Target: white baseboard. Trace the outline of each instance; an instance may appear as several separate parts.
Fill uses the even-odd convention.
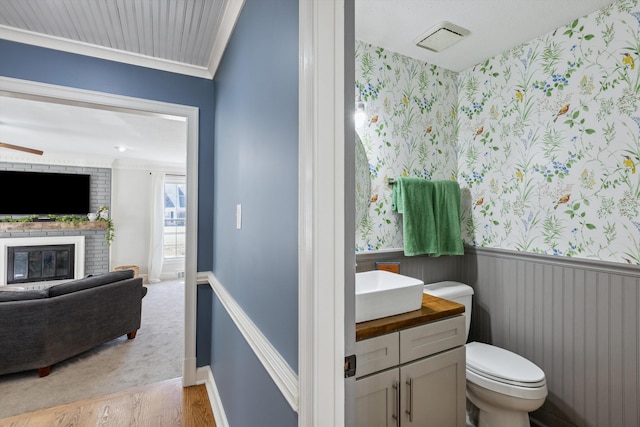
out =
[[[196,374],[197,380],[197,384],[205,384],[210,403],[213,413],[216,425],[216,427],[230,427],[220,397],[213,375],[212,371],[209,365],[198,368]]]

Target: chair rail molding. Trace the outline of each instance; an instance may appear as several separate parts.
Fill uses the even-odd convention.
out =
[[[640,276],[640,266],[636,265],[617,263],[613,262],[582,258],[575,258],[563,256],[558,256],[528,252],[523,252],[497,248],[465,246],[465,256],[474,255],[481,255],[513,260],[526,261],[542,263],[549,265],[578,268],[586,270],[629,275],[636,276]]]
[[[200,273],[198,283],[208,283],[244,338],[293,410],[298,412],[298,377],[282,356],[269,341],[215,276],[212,272]]]

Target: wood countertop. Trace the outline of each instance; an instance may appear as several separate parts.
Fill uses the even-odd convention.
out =
[[[403,329],[420,325],[452,316],[464,313],[464,305],[451,301],[427,294],[423,294],[421,309],[401,314],[363,322],[356,324],[356,341],[362,340],[375,337]]]

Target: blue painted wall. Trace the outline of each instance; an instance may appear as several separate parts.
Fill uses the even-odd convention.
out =
[[[214,167],[214,246],[213,273],[295,371],[298,367],[298,246],[298,0],[247,0],[215,78],[215,109],[216,113]],[[230,425],[239,426],[297,426],[297,415],[289,406],[216,299],[213,305],[212,369]],[[242,229],[236,229],[236,204],[242,204]]]
[[[199,111],[199,165],[210,165],[213,160],[213,111],[214,85],[211,80],[177,74],[74,54],[18,43],[0,39],[0,76],[134,97],[198,107]],[[200,166],[199,171],[198,253],[198,271],[210,271],[212,264],[213,200],[212,196],[213,186],[211,168]]]
[[[226,415],[230,426],[247,427],[259,426],[264,427],[297,427],[297,415],[291,408],[247,343],[240,333],[220,302],[215,300],[213,308],[213,334],[215,341],[213,348],[213,368],[215,380]]]
[[[297,232],[298,208],[298,0],[251,0],[246,2],[215,78],[216,89],[215,110],[216,114],[214,168],[214,274],[283,356],[293,369],[297,371],[298,236]],[[236,204],[242,204],[242,230],[236,229]]]
[[[211,269],[296,372],[298,367],[297,259],[298,103],[298,0],[247,0],[215,80],[216,94],[212,81],[0,40],[0,75],[15,78],[193,106],[200,108],[199,155],[198,269],[203,272]],[[290,407],[209,289],[198,288],[197,365],[212,365],[230,425],[297,426],[297,415]],[[238,203],[243,205],[243,230],[235,230],[235,210]]]
[[[209,284],[197,285],[197,311],[198,315],[196,325],[196,365],[199,367],[209,365],[211,360],[212,314],[213,290]]]

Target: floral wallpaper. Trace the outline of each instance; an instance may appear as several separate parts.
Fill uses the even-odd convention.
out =
[[[463,240],[470,245],[585,258],[640,265],[640,163],[640,8],[637,0],[618,0],[613,4],[458,74],[361,43],[356,44],[356,95],[360,92],[367,103],[368,122],[356,129],[367,149],[372,177],[372,201],[368,215],[357,230],[356,250],[367,251],[402,247],[401,223],[389,207],[390,188],[383,179],[404,174],[434,179],[457,178],[463,193]]]
[[[363,220],[356,227],[356,251],[371,251],[393,248],[402,248],[402,217],[391,210],[391,187],[385,179],[403,176],[413,176],[431,179],[452,179],[457,171],[456,134],[457,74],[453,72],[374,46],[356,41],[355,51],[356,61],[356,99],[359,95],[365,104],[366,120],[362,123],[356,123],[356,131],[363,143],[368,157],[371,186],[369,209]]]
[[[637,0],[622,0],[562,27],[544,36],[506,52],[459,74],[458,87],[458,179],[463,190],[463,237],[466,244],[635,264],[640,264],[640,165],[640,8]]]

